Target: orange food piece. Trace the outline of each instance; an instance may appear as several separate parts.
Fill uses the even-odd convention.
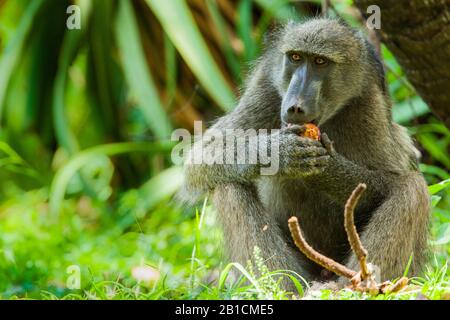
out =
[[[313,139],[317,141],[320,141],[320,129],[315,125],[311,123],[306,123],[308,124],[305,124],[306,129],[304,133],[301,136],[308,138]]]

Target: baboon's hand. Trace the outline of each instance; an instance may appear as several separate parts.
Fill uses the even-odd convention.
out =
[[[279,141],[279,149],[280,173],[288,177],[297,178],[321,173],[327,165],[330,158],[330,155],[325,147],[318,141],[312,139],[299,136],[305,129],[304,126],[295,125],[281,129],[278,135]]]

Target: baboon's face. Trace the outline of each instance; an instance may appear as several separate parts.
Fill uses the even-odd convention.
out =
[[[325,110],[323,110],[324,103],[322,95],[322,86],[326,83],[330,76],[330,72],[333,68],[334,62],[323,56],[296,51],[287,51],[283,59],[284,67],[284,86],[287,87],[282,101],[281,112],[283,122],[299,124],[311,122],[318,124],[321,116]]]
[[[330,20],[320,20],[313,23],[288,26],[284,38],[282,47],[281,72],[281,77],[278,78],[281,83],[279,87],[282,95],[281,116],[282,122],[295,124],[312,123],[319,125],[324,123],[335,115],[339,109],[343,107],[348,100],[358,95],[361,90],[363,69],[361,40],[354,36],[350,29]]]

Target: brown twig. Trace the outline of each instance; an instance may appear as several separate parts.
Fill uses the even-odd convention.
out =
[[[349,278],[353,278],[357,273],[341,264],[321,254],[313,249],[305,240],[302,234],[298,221],[297,217],[291,217],[288,221],[291,234],[298,249],[310,259],[325,268],[339,275]]]
[[[408,284],[409,280],[407,277],[401,277],[395,284],[391,284],[381,289],[382,294],[383,293],[387,293],[398,292],[405,288]]]
[[[344,215],[344,224],[348,239],[351,247],[357,257],[360,264],[361,272],[361,279],[364,280],[370,276],[370,272],[367,265],[366,260],[368,253],[362,244],[354,223],[354,210],[362,194],[367,188],[365,184],[359,184],[353,192],[347,201],[345,206]]]
[[[355,188],[345,205],[344,218],[344,222],[345,228],[351,248],[355,254],[359,261],[361,271],[357,272],[348,268],[332,259],[325,256],[316,251],[307,243],[302,234],[297,217],[291,217],[288,221],[289,228],[293,239],[299,250],[311,260],[328,270],[338,275],[348,278],[351,283],[350,287],[354,290],[364,292],[373,295],[384,293],[398,292],[407,286],[409,279],[405,277],[400,278],[394,285],[389,281],[381,283],[376,282],[373,272],[369,268],[366,261],[368,253],[362,244],[354,223],[354,210],[361,196],[366,189],[366,185],[362,183]]]

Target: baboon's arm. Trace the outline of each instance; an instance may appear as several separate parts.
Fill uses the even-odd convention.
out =
[[[367,186],[367,190],[361,198],[358,207],[366,207],[367,205],[376,206],[384,199],[389,192],[395,179],[398,174],[390,173],[380,170],[370,170],[347,159],[343,156],[335,153],[329,160],[329,162],[321,174],[305,178],[311,186],[326,193],[337,203],[344,204],[356,186],[360,183],[365,183]]]
[[[220,155],[227,146],[226,138],[222,141],[212,141],[204,137],[213,130],[220,130],[225,138],[227,129],[237,130],[262,129],[269,129],[279,127],[279,111],[280,99],[278,94],[271,84],[264,81],[266,77],[263,67],[257,67],[254,72],[250,82],[247,84],[247,88],[237,107],[231,112],[219,119],[211,128],[207,130],[202,141],[197,141],[193,146],[188,157],[190,159],[201,154],[208,156],[215,155]],[[243,184],[249,184],[259,175],[259,166],[254,164],[247,164],[229,163],[219,164],[193,163],[188,161],[185,166],[185,173],[187,190],[203,192],[214,189],[217,185],[226,183],[237,182]],[[257,152],[258,145],[257,141],[253,140],[247,140],[244,147],[244,151],[247,157],[250,152]],[[241,134],[235,131],[233,134],[238,138],[245,138],[245,133]],[[266,95],[257,94],[262,91],[266,92]]]

